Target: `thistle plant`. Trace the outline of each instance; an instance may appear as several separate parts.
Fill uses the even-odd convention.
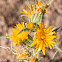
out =
[[[13,42],[16,47],[16,51],[15,49],[10,49],[12,48],[0,46],[1,48],[5,48],[11,50],[9,51],[13,52],[14,55],[16,55],[16,59],[19,59],[20,61],[20,62],[24,61],[22,62],[41,62],[41,59],[39,59],[39,53],[43,53],[41,54],[46,55],[45,50],[45,49],[50,48],[51,49],[56,48],[57,50],[50,61],[51,62],[55,56],[58,51],[62,52],[62,50],[58,48],[56,44],[57,43],[56,40],[57,42],[56,38],[59,36],[54,35],[58,30],[60,27],[54,27],[50,26],[50,27],[46,29],[46,25],[48,25],[43,22],[45,22],[44,17],[45,13],[47,13],[49,12],[47,9],[49,6],[53,1],[54,0],[49,1],[46,3],[45,4],[41,3],[41,0],[38,0],[38,2],[31,1],[33,2],[33,4],[29,6],[27,10],[23,9],[24,10],[19,12],[23,14],[24,15],[20,15],[20,17],[25,17],[23,16],[28,17],[29,22],[28,20],[28,22],[24,22],[16,24],[16,25],[12,30],[12,36],[11,34],[8,36],[0,36],[0,38],[8,38]],[[25,46],[19,49],[18,47],[21,45],[23,44]]]

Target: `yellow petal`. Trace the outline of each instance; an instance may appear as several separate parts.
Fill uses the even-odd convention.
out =
[[[29,13],[24,9],[22,10],[26,13]]]
[[[44,56],[45,54],[45,45],[43,45],[43,49],[42,49]]]

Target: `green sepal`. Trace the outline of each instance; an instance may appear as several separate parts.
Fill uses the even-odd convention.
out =
[[[34,42],[30,40],[28,41],[27,39],[23,41],[23,44],[27,46],[28,47],[32,46],[30,45]],[[34,46],[32,47],[30,48],[33,48],[35,51],[35,46]]]
[[[34,28],[38,27],[36,28],[40,28],[38,24],[36,23],[33,24],[35,25]]]
[[[33,39],[28,33],[28,39],[32,41],[33,41]]]
[[[31,43],[27,40],[23,41],[23,44],[27,46],[28,47],[30,47]]]

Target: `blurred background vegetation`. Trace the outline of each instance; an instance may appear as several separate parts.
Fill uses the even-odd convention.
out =
[[[28,20],[27,17],[22,17],[24,18],[18,17],[21,15],[20,10],[21,12],[23,8],[24,9],[28,6],[29,6],[29,3],[31,3],[32,3],[31,0],[30,0],[26,1],[28,0],[0,0],[0,36],[3,36],[11,34],[12,29],[17,23],[21,23],[21,21],[26,20],[24,21]],[[44,19],[46,24],[47,24],[47,29],[49,26],[58,27],[62,26],[62,0],[53,0],[55,1],[51,4],[50,5],[48,9],[49,13],[46,13],[44,17],[46,18]],[[5,61],[0,61],[3,62],[18,62],[11,59],[14,59],[15,57],[10,51],[0,48],[0,59],[8,59]],[[50,58],[52,58],[53,55],[56,51],[56,49],[50,50],[51,49],[46,49],[46,55],[45,56],[41,55],[42,56],[45,58],[42,58],[42,62],[49,62]],[[62,27],[61,27],[56,34],[58,35],[56,36],[60,36],[56,39],[58,40],[57,44],[60,49],[62,49]],[[11,41],[8,39],[0,39],[0,46],[9,47],[11,46]],[[55,57],[55,59],[54,57],[55,62],[62,62],[62,56],[61,52],[58,51],[58,52]],[[49,0],[42,0],[43,3],[45,3]],[[13,44],[12,42],[13,48],[15,48],[15,46]],[[28,1],[30,2],[28,3]]]

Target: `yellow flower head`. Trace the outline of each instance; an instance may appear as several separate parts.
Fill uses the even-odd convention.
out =
[[[16,52],[17,57],[15,58],[20,59],[28,59],[28,55],[29,57],[27,50],[24,48],[20,49],[15,49],[17,50],[17,54]]]
[[[39,0],[37,4],[35,4],[35,9],[34,13],[37,14],[37,13],[40,14],[41,14],[41,13],[43,9],[45,4],[42,4]],[[45,9],[46,14],[48,11],[47,10],[47,6]]]
[[[31,22],[29,23],[28,24],[28,28],[33,29],[33,25],[34,26],[32,22]]]
[[[20,23],[16,25],[16,27],[12,29],[14,31],[12,31],[13,34],[9,36],[13,43],[14,42],[15,45],[18,44],[19,45],[21,42],[24,41],[25,39],[28,39],[28,34],[30,33],[28,31],[23,31],[23,32],[21,32],[20,34],[18,34],[23,29],[25,28],[24,23],[21,24]],[[18,35],[17,34],[18,34]]]
[[[29,58],[31,59],[27,62],[36,62],[36,58]]]
[[[35,14],[40,13],[41,13],[41,12],[43,8],[44,4],[43,4],[39,2],[35,5],[35,12],[34,10]]]
[[[52,31],[58,27],[53,28],[51,25],[47,30],[46,27],[43,22],[42,26],[39,22],[39,25],[40,29],[39,27],[34,35],[35,36],[34,41],[31,46],[31,47],[35,45],[36,45],[35,49],[36,48],[35,52],[40,48],[41,51],[42,49],[44,56],[45,54],[45,47],[47,47],[48,49],[48,46],[51,50],[53,48],[51,47],[55,44],[54,39],[58,36],[52,35],[56,32]]]
[[[23,14],[22,16],[21,14],[21,17],[26,16],[30,18],[32,17],[33,11],[31,7],[28,7],[30,8],[26,10],[24,9],[23,8],[23,12],[19,12]]]

